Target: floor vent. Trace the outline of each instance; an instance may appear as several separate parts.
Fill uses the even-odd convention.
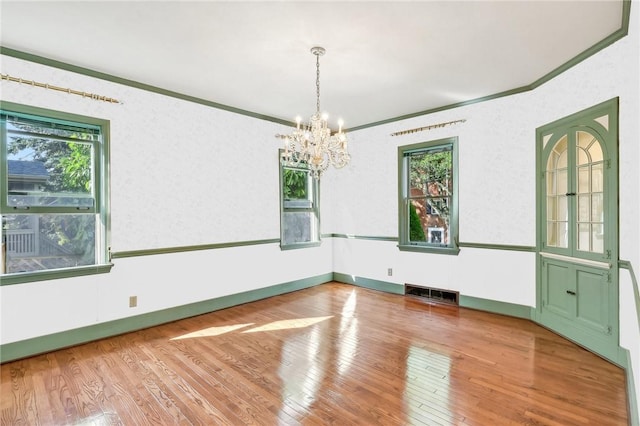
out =
[[[459,292],[413,285],[411,284],[405,284],[405,295],[411,296],[433,302],[442,303],[452,305],[459,305]]]

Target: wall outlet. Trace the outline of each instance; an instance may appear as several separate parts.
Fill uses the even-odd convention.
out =
[[[392,276],[393,274],[393,270],[392,268],[388,268],[388,276]]]
[[[130,296],[129,299],[129,306],[130,308],[137,307],[137,296]]]

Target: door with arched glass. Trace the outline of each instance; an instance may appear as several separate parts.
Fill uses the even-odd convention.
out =
[[[617,198],[617,98],[537,129],[538,185],[538,299],[537,320],[582,345],[617,362],[618,346],[618,294],[617,261],[618,257]]]

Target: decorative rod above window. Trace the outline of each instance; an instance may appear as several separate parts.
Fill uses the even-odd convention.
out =
[[[391,136],[397,136],[414,133],[433,129],[437,128],[441,128],[450,125],[466,122],[466,119],[460,119],[458,120],[450,121],[426,126],[407,130],[399,131],[391,134]]]
[[[116,99],[92,93],[89,93],[68,88],[60,87],[44,83],[24,79],[11,76],[7,74],[0,74],[1,80],[5,80],[18,83],[23,84],[29,85],[35,87],[39,87],[76,95],[96,100],[112,103],[122,103]]]

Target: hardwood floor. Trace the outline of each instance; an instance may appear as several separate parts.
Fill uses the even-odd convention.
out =
[[[461,308],[433,305],[409,298],[331,282],[324,285],[2,365],[0,399],[1,425],[252,425],[347,425],[351,424],[374,425],[628,425],[624,371],[532,322]]]

